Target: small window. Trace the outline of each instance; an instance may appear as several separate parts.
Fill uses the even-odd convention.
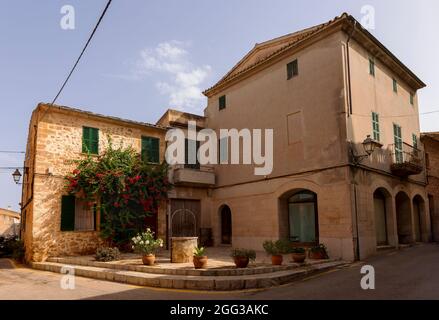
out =
[[[288,80],[298,75],[298,61],[297,59],[287,64],[287,80]]]
[[[414,105],[414,94],[412,93],[410,93],[410,104],[413,105]]]
[[[185,139],[185,167],[188,168],[194,169],[198,169],[200,168],[200,164],[197,156],[200,145],[200,141],[188,140],[190,139]]]
[[[418,141],[417,136],[416,134],[412,134],[413,147],[417,149],[418,147]]]
[[[224,94],[223,96],[219,97],[219,110],[221,110],[226,108],[226,97]]]
[[[144,162],[155,163],[159,163],[160,161],[160,157],[159,150],[160,140],[159,138],[151,137],[142,137],[141,148],[141,155],[142,159]]]
[[[395,79],[393,79],[393,90],[396,94],[398,91],[398,87],[397,80]]]
[[[372,113],[372,120],[373,136],[374,140],[379,141],[380,141],[380,131],[379,120],[379,116],[377,113],[373,112]]]
[[[369,71],[370,75],[375,76],[375,63],[373,59],[371,58],[369,58]]]
[[[96,226],[95,222],[96,218],[96,205],[90,206],[85,202],[70,195],[65,195],[67,196],[62,196],[61,203],[61,231],[91,231],[96,230]]]
[[[85,127],[83,127],[82,146],[82,153],[98,154],[99,152],[99,129],[95,128]]]
[[[219,140],[219,163],[222,164],[227,164],[228,162],[228,137],[224,137]]]

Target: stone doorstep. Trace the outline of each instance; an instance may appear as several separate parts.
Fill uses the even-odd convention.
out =
[[[309,260],[304,264],[294,263],[278,266],[261,266],[239,269],[234,267],[217,269],[187,269],[167,268],[138,265],[121,264],[109,262],[103,262],[75,257],[54,257],[48,259],[47,262],[61,263],[67,265],[74,265],[87,266],[126,271],[131,271],[155,274],[187,276],[241,276],[270,273],[280,271],[294,270],[294,269],[302,267],[307,267],[337,261],[332,259],[322,260]]]
[[[75,269],[75,275],[90,278],[125,283],[133,285],[164,288],[202,290],[228,291],[248,289],[266,288],[283,284],[314,274],[322,272],[338,267],[341,267],[349,263],[342,261],[335,261],[297,268],[290,270],[277,271],[267,274],[258,274],[243,276],[185,276],[154,274],[142,272],[119,270],[89,266],[73,266]],[[60,273],[65,264],[53,262],[31,262],[32,268],[45,271]]]

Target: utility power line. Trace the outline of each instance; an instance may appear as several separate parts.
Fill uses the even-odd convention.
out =
[[[68,75],[57,94],[53,100],[51,104],[53,105],[54,104],[66,85],[77,66],[85,51],[91,41],[93,37],[108,9],[112,1],[113,0],[109,0],[106,5],[99,19],[92,32],[87,41],[80,54],[72,68]]]
[[[25,154],[25,152],[23,151],[10,151],[0,150],[0,153],[4,153],[17,154]]]

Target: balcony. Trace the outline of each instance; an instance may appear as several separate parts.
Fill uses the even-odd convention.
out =
[[[415,175],[420,174],[423,170],[423,154],[421,150],[410,145],[406,143],[403,143],[399,146],[395,145],[391,145],[391,165],[390,167],[392,174],[402,177],[407,177],[411,175]]]
[[[213,168],[209,166],[197,165],[174,165],[172,171],[173,169],[173,181],[175,185],[182,186],[193,186],[204,187],[213,186],[215,183],[215,176]]]

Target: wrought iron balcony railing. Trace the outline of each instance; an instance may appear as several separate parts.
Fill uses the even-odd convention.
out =
[[[391,145],[391,169],[392,173],[398,176],[406,177],[410,175],[414,175],[419,174],[423,171],[423,153],[421,150],[406,143],[400,143]]]

